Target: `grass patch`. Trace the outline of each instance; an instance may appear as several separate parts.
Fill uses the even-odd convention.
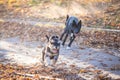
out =
[[[108,25],[104,27],[107,29],[113,29],[113,26]]]

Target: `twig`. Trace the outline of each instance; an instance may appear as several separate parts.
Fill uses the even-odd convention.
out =
[[[40,79],[44,78],[45,79],[52,79],[59,80],[63,80],[59,78],[53,78],[49,76],[44,76],[37,74],[38,78]],[[15,73],[13,74],[23,76],[28,77],[32,77],[30,78],[37,76],[34,74],[25,74],[19,73]]]

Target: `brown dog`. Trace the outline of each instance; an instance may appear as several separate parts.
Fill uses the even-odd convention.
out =
[[[47,40],[48,38],[48,43],[47,44],[44,48],[42,52],[42,60],[45,66],[54,66],[58,59],[59,55],[60,46],[60,42],[58,36],[52,36],[49,38],[46,34]]]

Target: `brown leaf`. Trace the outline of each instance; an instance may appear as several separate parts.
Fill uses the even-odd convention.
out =
[[[89,71],[85,69],[80,69],[79,73],[85,73]]]
[[[94,70],[93,72],[98,74],[101,73],[101,70]]]
[[[37,73],[34,77],[34,79],[40,79],[39,75]]]

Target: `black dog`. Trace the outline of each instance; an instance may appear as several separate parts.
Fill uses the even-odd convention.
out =
[[[53,36],[49,38],[50,37],[46,36],[48,40],[48,42],[44,49],[43,48],[42,55],[42,60],[46,67],[47,66],[54,66],[57,61],[57,60],[59,56],[60,45],[60,41],[58,37],[59,36]]]
[[[70,36],[70,42],[69,42],[67,49],[70,49],[71,45],[74,40],[76,38],[76,36],[80,32],[81,26],[82,25],[81,19],[80,21],[77,18],[72,16],[72,17],[70,17],[67,15],[67,19],[66,19],[65,27],[66,26],[63,33],[62,33],[62,35],[61,35],[60,40],[62,40],[63,37],[65,35],[65,37],[62,43],[62,44],[64,46],[65,43],[68,36],[68,35],[72,35]],[[66,34],[66,35],[65,35]]]

